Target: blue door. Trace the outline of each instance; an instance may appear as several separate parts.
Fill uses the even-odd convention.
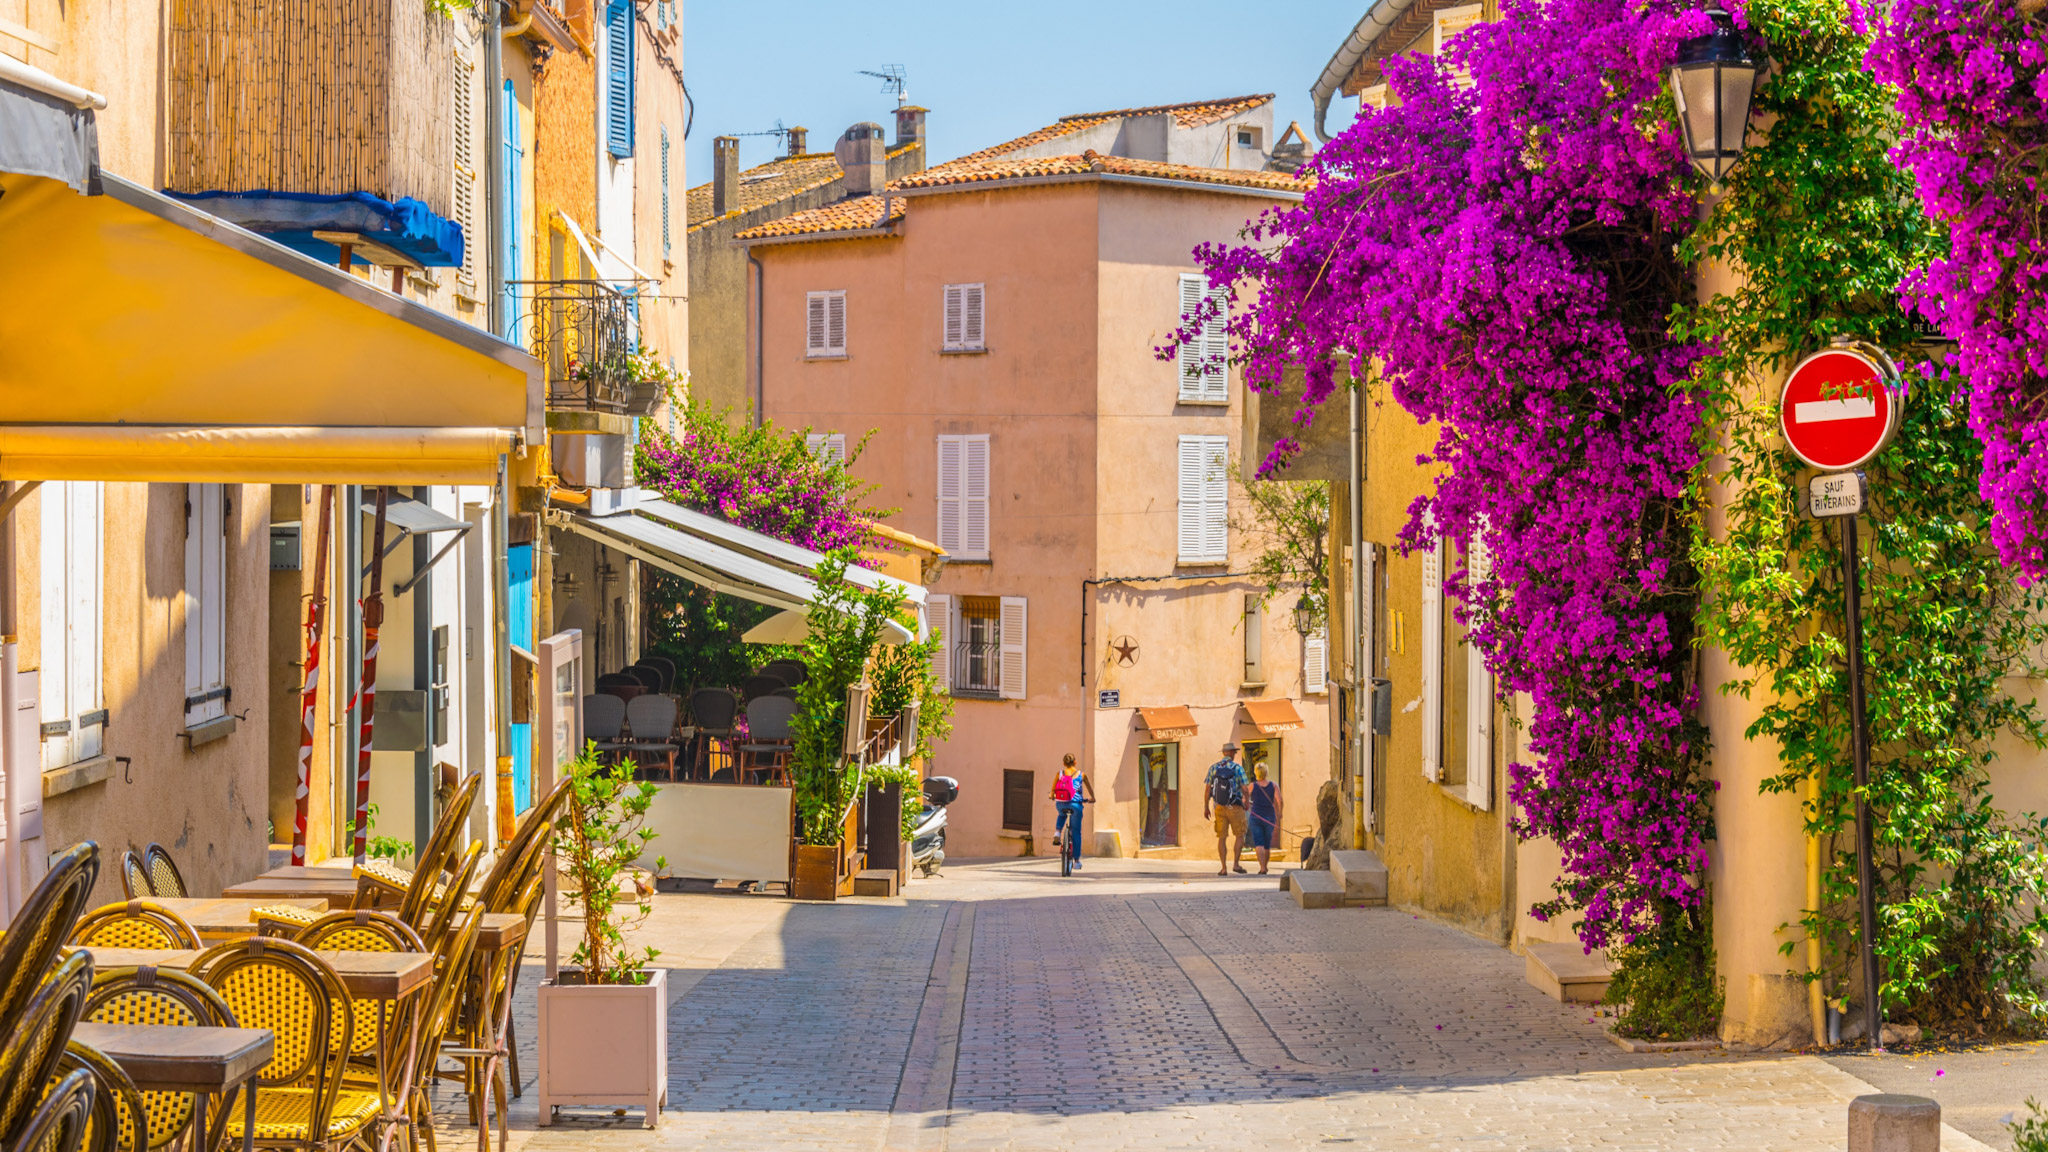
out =
[[[535,612],[533,549],[531,544],[511,545],[508,550],[509,594],[509,643],[528,652],[535,652],[534,617]],[[515,813],[525,813],[532,805],[533,726],[529,723],[516,723],[511,726],[511,753],[513,760],[513,792]]]

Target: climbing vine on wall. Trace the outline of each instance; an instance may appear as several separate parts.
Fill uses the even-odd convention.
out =
[[[1918,366],[1901,436],[1868,468],[1873,508],[1864,518],[1865,654],[1873,738],[1873,789],[1881,911],[1878,937],[1887,1001],[1919,1022],[1969,1034],[2042,1014],[2042,989],[2030,966],[2048,931],[2038,900],[2044,876],[2039,824],[2008,819],[1991,804],[1987,771],[2001,733],[2038,746],[2048,734],[2038,713],[2006,692],[2005,679],[2043,639],[2040,596],[2015,587],[1986,534],[1992,511],[1976,494],[1982,454],[1961,407],[1927,372],[1895,287],[1939,252],[1938,237],[1916,208],[1911,179],[1886,157],[1898,127],[1889,92],[1862,64],[1867,40],[1846,0],[1752,0],[1739,18],[1767,38],[1776,66],[1756,99],[1771,128],[1753,138],[1724,200],[1688,243],[1688,255],[1729,264],[1745,285],[1677,314],[1674,330],[1717,350],[1700,363],[1713,461],[1704,473],[1724,523],[1702,522],[1695,555],[1703,583],[1702,636],[1735,666],[1728,690],[1763,704],[1746,737],[1776,742],[1782,767],[1763,787],[1801,796],[1808,832],[1823,840],[1822,906],[1806,911],[1803,929],[1824,941],[1828,995],[1847,999],[1858,939],[1838,524],[1803,514],[1805,475],[1778,438],[1775,385],[1794,361],[1840,332],[1877,342]]]

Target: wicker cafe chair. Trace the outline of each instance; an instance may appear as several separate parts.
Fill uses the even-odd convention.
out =
[[[125,898],[132,899],[152,897],[156,894],[140,854],[131,848],[123,851],[120,858],[120,874]]]
[[[464,905],[475,903],[467,898],[470,886],[475,877],[483,847],[482,840],[472,840],[457,864],[450,882],[446,885],[444,897],[425,911],[415,926],[427,950],[438,950],[441,940],[453,922],[456,914]]]
[[[57,1073],[60,1078],[78,1069],[92,1075],[94,1091],[84,1143],[88,1152],[147,1152],[151,1147],[148,1120],[141,1094],[120,1066],[99,1050],[74,1039],[68,1043],[58,1062]]]
[[[16,913],[4,938],[0,938],[0,1037],[15,1031],[23,1012],[85,908],[98,875],[98,848],[89,840],[72,846],[53,858],[48,872]]]
[[[96,1023],[182,1027],[237,1027],[233,1011],[210,985],[184,971],[147,966],[104,969],[95,974],[85,1006],[85,1018]],[[190,1131],[197,1115],[197,1093],[155,1090],[141,1092],[141,1103],[146,1117],[149,1149],[161,1149],[179,1140]],[[217,1116],[225,1113],[235,1097],[231,1093],[215,1111]]]
[[[169,908],[146,899],[131,899],[125,903],[105,905],[85,915],[71,934],[70,944],[87,947],[145,949],[200,949],[202,944],[195,929]]]
[[[352,1014],[338,1009],[350,996],[335,972],[311,950],[293,942],[256,937],[217,945],[193,961],[192,971],[221,994],[242,1027],[270,1029],[276,1038],[273,1058],[252,1080],[256,1094],[255,1142],[262,1145],[326,1152],[355,1142],[382,1111],[383,1100],[377,1092],[343,1087],[343,1074],[354,1039]],[[246,1130],[244,1110],[234,1107],[223,1112],[225,1138],[233,1144],[241,1141]]]
[[[10,1152],[84,1152],[95,1092],[93,1074],[81,1068],[68,1073],[54,1083],[24,1124],[15,1142],[9,1145]]]
[[[181,874],[167,850],[153,841],[145,848],[144,861],[150,878],[153,895],[159,898],[186,898],[189,893]]]
[[[313,950],[383,952],[424,952],[428,950],[413,930],[390,914],[369,910],[343,910],[328,913],[303,929],[295,941]],[[379,1003],[373,1000],[351,999],[350,1006],[355,1034],[350,1054],[360,1060],[374,1053],[378,1040]]]
[[[458,929],[447,932],[435,956],[436,980],[424,994],[411,1001],[411,1007],[389,1030],[392,1037],[390,1050],[385,1056],[391,1076],[400,1075],[405,1045],[411,1032],[412,1012],[420,1012],[419,1055],[411,1083],[392,1086],[402,1095],[416,1130],[426,1131],[431,1150],[433,1118],[429,1093],[437,1054],[461,1055],[460,1050],[444,1050],[443,1042],[458,1011],[474,956],[474,947],[485,911],[480,904],[471,904]],[[351,1081],[361,1084],[369,1079],[365,1072],[351,1072]]]
[[[357,907],[378,907],[395,897],[399,919],[417,930],[441,883],[443,869],[461,839],[482,781],[482,773],[470,773],[459,783],[436,824],[425,848],[415,857],[415,868],[409,871],[381,862],[371,862],[381,867],[358,865],[354,870],[358,883]]]
[[[92,965],[89,953],[75,952],[61,960],[35,989],[0,1051],[0,1138],[13,1143],[33,1112],[82,1013],[91,980]]]

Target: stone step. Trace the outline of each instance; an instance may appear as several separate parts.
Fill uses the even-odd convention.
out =
[[[854,880],[854,896],[864,896],[891,897],[898,894],[898,873],[892,869],[867,869],[856,873]]]
[[[1388,870],[1375,853],[1367,850],[1333,851],[1330,855],[1331,873],[1343,890],[1346,903],[1352,905],[1384,906],[1388,900]]]
[[[1525,945],[1527,982],[1560,1002],[1596,1003],[1603,999],[1612,978],[1612,966],[1603,953],[1586,954],[1578,942],[1533,942]]]
[[[1344,889],[1331,872],[1319,870],[1294,870],[1288,873],[1291,891],[1297,904],[1304,909],[1341,908],[1345,905]]]

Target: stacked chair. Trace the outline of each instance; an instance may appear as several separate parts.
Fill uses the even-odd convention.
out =
[[[99,870],[98,846],[87,841],[54,856],[47,874],[25,901],[0,943],[0,1094],[0,1147],[16,1152],[143,1152],[133,1086],[104,1055],[71,1041],[71,1031],[82,1017],[93,978],[91,957],[85,952],[60,953],[85,909]]]

